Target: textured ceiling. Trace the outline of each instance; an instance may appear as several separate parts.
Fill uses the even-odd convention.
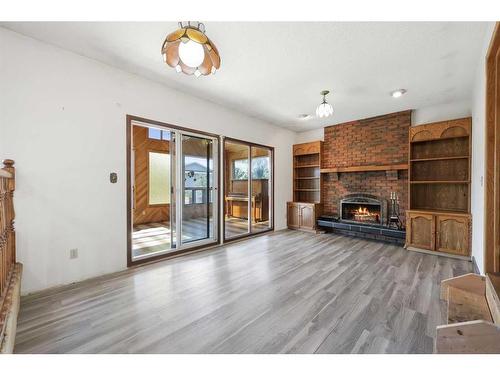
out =
[[[485,23],[441,22],[432,23],[334,22],[292,22],[264,23],[233,22],[229,23],[206,22],[206,32],[219,49],[222,59],[221,69],[216,75],[198,78],[177,73],[163,63],[160,49],[165,36],[178,27],[176,22],[118,22],[4,23],[1,26],[165,84],[175,89],[221,104],[262,120],[297,131],[304,131],[350,120],[408,109],[416,109],[470,99],[474,75],[479,62],[479,54],[486,28]],[[313,118],[304,122],[296,117],[303,113],[313,114],[321,99],[319,92],[327,88],[333,93],[327,98],[334,105],[334,116],[324,119]],[[392,99],[390,91],[403,87],[409,91],[401,99]]]

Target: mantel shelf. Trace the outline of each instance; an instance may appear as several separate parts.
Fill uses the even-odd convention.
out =
[[[356,166],[344,167],[324,168],[320,169],[320,173],[337,173],[354,172],[377,171],[403,170],[408,169],[408,164],[403,164],[378,165]]]

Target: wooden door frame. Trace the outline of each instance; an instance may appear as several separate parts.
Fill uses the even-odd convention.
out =
[[[165,130],[172,129],[184,131],[193,133],[197,133],[201,136],[208,136],[217,139],[218,143],[219,157],[220,160],[220,136],[215,134],[170,124],[127,114],[126,117],[126,146],[127,178],[127,200],[126,204],[127,212],[127,267],[131,267],[174,257],[181,255],[214,247],[221,244],[221,234],[220,225],[217,226],[217,242],[195,246],[182,250],[178,250],[134,261],[132,259],[132,197],[131,186],[132,188],[131,169],[132,139],[131,134],[133,126],[133,122],[137,122],[165,129]],[[220,217],[221,207],[220,194],[216,194],[217,198],[218,212],[218,217]],[[220,187],[221,179],[221,174],[219,171],[218,178],[218,186]]]
[[[274,174],[275,170],[275,152],[274,147],[255,143],[229,137],[223,137],[221,148],[222,172],[219,177],[222,178],[222,184],[223,188],[222,197],[222,238],[224,243],[230,242],[257,235],[273,231],[275,222],[274,215],[274,184],[275,178]],[[234,236],[230,238],[226,238],[226,222],[225,218],[226,208],[226,202],[225,195],[227,190],[226,177],[225,175],[226,171],[225,165],[226,161],[225,154],[225,149],[226,141],[233,143],[238,143],[249,147],[249,172],[251,172],[252,147],[263,148],[268,149],[271,153],[272,162],[270,163],[271,171],[271,202],[270,209],[271,217],[270,222],[271,226],[267,229],[262,231],[252,233],[251,226],[251,216],[249,217],[250,223],[249,232],[241,235]],[[251,178],[250,173],[249,174],[250,187],[251,185]],[[249,199],[252,193],[250,190],[249,195]]]
[[[500,51],[500,22],[497,22],[495,27],[486,58],[486,92],[485,135],[485,183],[484,218],[485,222],[484,233],[484,269],[486,273],[500,272],[500,177],[500,73],[499,69]]]

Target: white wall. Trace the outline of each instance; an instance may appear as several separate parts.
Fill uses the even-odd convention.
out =
[[[320,129],[316,129],[304,132],[297,133],[296,139],[296,143],[303,143],[321,140],[324,140],[324,128],[318,128]]]
[[[16,194],[15,198],[18,259],[24,263],[23,293],[30,292],[76,281],[126,268],[126,146],[125,115],[130,114],[264,144],[275,147],[275,227],[280,230],[286,226],[286,201],[291,199],[292,166],[291,147],[295,140],[295,133],[266,124],[209,102],[186,95],[140,77],[0,28],[0,85],[0,158],[13,158],[17,168]],[[79,259],[69,260],[70,248],[79,248]],[[118,184],[110,184],[109,176],[110,171],[118,172]]]
[[[423,124],[454,119],[462,118],[471,116],[471,99],[461,100],[449,103],[444,103],[437,105],[417,109],[412,111],[412,126],[415,126]]]
[[[485,91],[486,87],[485,74],[485,60],[490,41],[494,30],[495,23],[489,23],[485,34],[481,55],[478,60],[478,65],[473,92],[472,109],[472,145],[473,155],[472,160],[471,193],[471,208],[473,224],[472,229],[472,254],[481,273],[484,273],[484,195],[485,193],[483,181],[485,173]]]

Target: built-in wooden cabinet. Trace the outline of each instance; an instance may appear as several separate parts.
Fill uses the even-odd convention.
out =
[[[317,219],[321,213],[321,197],[322,179],[320,171],[323,146],[323,141],[317,141],[293,145],[293,202],[288,202],[287,214],[288,228],[315,231]]]
[[[299,229],[300,227],[300,216],[301,208],[300,203],[292,202],[288,202],[287,207],[287,220],[288,228],[291,229]]]
[[[469,256],[470,230],[470,218],[465,215],[455,215],[441,214],[436,216],[436,251],[465,256]]]
[[[470,257],[470,174],[471,140],[471,118],[463,118],[418,126],[410,128],[409,141],[410,158],[409,163],[409,209],[407,213],[406,246],[410,249],[432,250],[439,254],[449,254]]]
[[[411,250],[421,250],[436,251],[436,253],[442,253],[468,257],[470,256],[471,231],[471,216],[468,214],[457,214],[422,211],[407,211],[406,244],[407,248]]]
[[[294,170],[293,177],[293,202],[321,203],[321,175],[320,171],[321,165],[321,158],[323,146],[323,142],[319,141],[293,145],[293,166]]]
[[[315,203],[293,202],[288,202],[287,212],[288,222],[288,229],[295,229],[311,231],[316,231],[316,222],[321,213],[321,205]]]
[[[412,246],[418,248],[429,250],[434,250],[435,246],[435,242],[434,238],[435,234],[435,219],[433,215],[428,213],[414,212],[407,212],[406,230],[407,240],[407,246]]]

